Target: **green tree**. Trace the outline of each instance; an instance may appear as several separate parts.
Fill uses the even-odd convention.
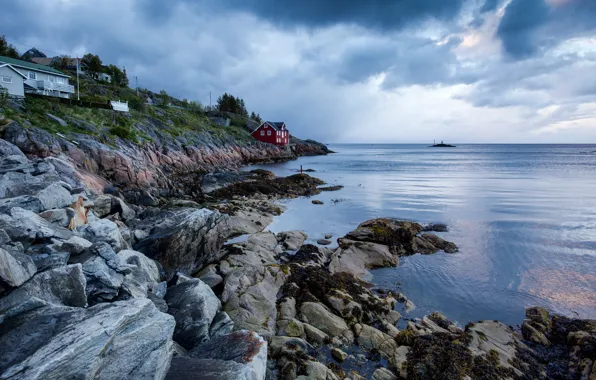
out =
[[[165,90],[161,90],[158,96],[159,100],[160,98],[161,104],[162,106],[166,106],[169,105],[170,101],[170,97]]]
[[[12,58],[19,59],[20,55],[16,49],[13,45],[8,43],[4,35],[0,35],[0,56],[4,56]]]
[[[106,67],[104,71],[111,76],[112,83],[118,86],[123,87],[127,87],[129,83],[125,69],[121,69],[117,66],[111,64]]]
[[[252,112],[250,118],[255,121],[259,123],[262,123],[262,120],[259,114],[255,114],[255,112]]]
[[[221,112],[229,112],[248,117],[248,112],[246,109],[244,100],[238,97],[235,97],[229,94],[225,93],[217,99],[217,109]]]
[[[72,58],[66,55],[62,55],[56,58],[52,64],[53,67],[59,70],[66,70],[69,66],[70,61]]]
[[[82,57],[81,64],[86,70],[89,75],[94,78],[97,78],[97,74],[102,71],[102,62],[99,56],[89,53]]]

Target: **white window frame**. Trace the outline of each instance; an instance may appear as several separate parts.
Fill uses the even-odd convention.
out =
[[[271,132],[269,129],[267,132],[267,136],[271,136]]]
[[[6,76],[2,76],[2,83],[8,83],[8,84],[12,83],[12,77]]]
[[[263,130],[261,130],[260,133],[261,136],[265,136],[265,131]]]
[[[37,80],[37,73],[32,71],[29,71],[28,74],[28,79],[33,80]]]

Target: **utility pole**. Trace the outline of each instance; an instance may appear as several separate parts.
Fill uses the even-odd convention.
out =
[[[77,59],[77,100],[80,100],[80,86],[79,81],[80,63],[78,56]]]

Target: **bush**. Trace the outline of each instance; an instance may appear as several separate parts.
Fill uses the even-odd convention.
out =
[[[136,133],[133,128],[133,122],[129,119],[123,116],[118,114],[119,115],[115,115],[115,123],[110,129],[110,134],[133,142],[137,142],[137,137]]]
[[[143,99],[139,97],[134,97],[129,100],[129,106],[130,108],[143,113],[147,112],[148,105],[147,107],[147,105]]]

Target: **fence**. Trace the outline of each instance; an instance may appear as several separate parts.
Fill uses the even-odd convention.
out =
[[[81,100],[71,99],[65,98],[53,97],[37,94],[26,94],[26,97],[33,97],[47,100],[56,101],[60,103],[72,106],[76,106],[88,108],[107,109],[111,110],[112,108],[111,103],[100,103]]]

